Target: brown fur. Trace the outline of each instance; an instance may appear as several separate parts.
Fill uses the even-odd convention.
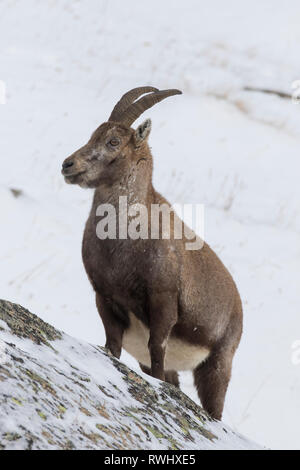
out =
[[[124,335],[131,327],[129,316],[130,311],[149,331],[149,352],[151,360],[151,369],[141,364],[142,370],[154,377],[179,385],[177,372],[173,370],[165,371],[164,364],[167,344],[179,339],[185,344],[209,350],[209,357],[194,368],[194,380],[203,406],[214,418],[221,419],[227,387],[230,379],[232,360],[242,334],[242,308],[240,298],[232,277],[217,256],[205,242],[202,250],[190,251],[185,249],[185,240],[155,240],[151,239],[101,240],[96,236],[96,226],[100,219],[96,215],[96,208],[102,203],[114,204],[118,215],[119,196],[128,196],[128,204],[139,202],[150,208],[151,204],[160,203],[170,204],[152,187],[152,157],[147,141],[151,126],[149,119],[135,130],[116,122],[106,122],[96,130],[87,144],[64,161],[63,173],[67,182],[95,189],[92,207],[85,229],[82,248],[84,266],[96,293],[96,303],[106,331],[106,346],[116,357],[120,357]],[[119,145],[111,145],[117,140]]]

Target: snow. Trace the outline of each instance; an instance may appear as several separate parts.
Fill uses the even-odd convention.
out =
[[[267,88],[292,93],[292,83],[299,78],[300,3],[293,0],[284,5],[281,1],[226,2],[190,0],[186,2],[172,0],[145,2],[98,1],[36,0],[3,0],[0,5],[0,79],[6,83],[6,105],[0,105],[1,203],[0,289],[1,297],[24,305],[50,323],[72,335],[95,344],[104,344],[104,332],[96,310],[93,293],[83,269],[80,250],[83,227],[90,208],[92,192],[65,185],[59,171],[63,159],[86,142],[93,130],[106,119],[121,94],[134,86],[151,84],[160,88],[180,88],[185,94],[167,100],[147,112],[142,118],[151,117],[153,126],[150,138],[155,163],[154,180],[156,188],[174,203],[205,203],[205,237],[231,271],[241,292],[245,312],[244,335],[234,363],[233,375],[226,401],[224,420],[234,429],[271,448],[300,448],[298,428],[300,397],[300,367],[292,362],[293,345],[300,337],[299,304],[300,215],[299,202],[299,107],[290,100],[255,92],[246,92],[243,87]],[[189,374],[181,378],[186,392],[197,401]],[[125,353],[122,359],[132,366],[139,367]],[[17,198],[10,189],[23,190]]]
[[[14,310],[15,305],[2,302],[1,311],[10,321],[0,333],[0,350],[3,354],[0,371],[1,390],[0,395],[0,448],[8,450],[109,449],[133,450],[137,449],[152,450],[178,449],[195,450],[252,450],[263,448],[226,427],[223,423],[211,420],[204,412],[176,388],[142,374],[138,375],[100,348],[78,340],[42,324],[39,319],[30,316],[22,309]]]

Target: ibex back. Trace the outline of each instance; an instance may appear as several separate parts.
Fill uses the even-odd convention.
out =
[[[120,358],[122,346],[138,360],[143,371],[158,379],[165,380],[179,386],[177,371],[193,369],[195,384],[203,406],[215,419],[221,419],[225,397],[231,373],[232,361],[242,333],[242,307],[238,291],[232,277],[219,259],[206,243],[198,250],[187,250],[184,237],[178,240],[172,235],[174,228],[174,218],[171,224],[171,238],[127,239],[100,239],[95,231],[98,223],[97,209],[100,204],[113,204],[119,218],[119,197],[126,196],[129,204],[138,203],[150,209],[153,204],[170,204],[152,186],[152,156],[147,142],[151,129],[151,121],[147,120],[135,130],[130,126],[147,109],[167,97],[182,93],[177,90],[160,91],[151,87],[140,87],[127,92],[115,107],[108,121],[101,125],[92,135],[88,143],[64,161],[62,172],[67,183],[95,189],[92,207],[85,229],[82,250],[83,260],[87,274],[96,293],[96,303],[106,331],[106,346],[115,357]]]

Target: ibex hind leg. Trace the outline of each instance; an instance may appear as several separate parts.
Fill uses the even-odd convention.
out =
[[[211,352],[207,359],[196,367],[193,372],[195,385],[203,407],[214,419],[221,420],[223,411],[226,393],[231,376],[232,364],[233,358],[240,341],[242,333],[242,308],[240,299],[238,295],[236,302],[235,314],[231,316],[231,321],[223,338],[215,348]]]
[[[205,411],[209,413],[212,418],[219,420],[221,420],[224,406],[225,397],[230,379],[231,375],[231,367],[232,359],[225,358],[217,353],[212,353],[205,362],[202,363],[194,369],[193,373],[194,377],[194,382],[202,405]]]
[[[165,374],[166,381],[171,384],[172,384],[177,387],[180,388],[178,372],[174,371],[170,370],[172,371],[166,371]]]
[[[179,388],[179,377],[177,372],[175,371],[165,371],[165,376],[166,382],[170,383]],[[143,372],[151,376],[151,372],[150,368],[140,363],[139,364]]]

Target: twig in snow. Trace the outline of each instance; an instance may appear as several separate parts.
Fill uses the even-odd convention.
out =
[[[275,95],[281,98],[286,99],[290,99],[293,97],[289,94],[281,91],[268,89],[263,88],[249,87],[248,86],[243,88],[245,89],[243,90],[248,91],[258,92]]]

